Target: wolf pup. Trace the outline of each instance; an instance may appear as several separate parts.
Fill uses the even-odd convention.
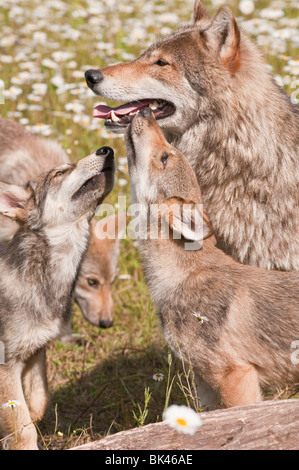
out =
[[[263,388],[297,382],[299,378],[299,367],[291,361],[292,343],[299,339],[299,272],[278,272],[239,264],[216,247],[211,224],[204,210],[202,226],[194,223],[197,208],[203,201],[194,171],[185,156],[167,142],[151,111],[147,107],[136,115],[126,133],[126,141],[132,190],[134,201],[144,206],[149,219],[155,216],[151,205],[157,205],[156,218],[160,221],[159,236],[151,237],[152,226],[147,226],[147,237],[142,234],[139,244],[145,274],[151,295],[156,304],[165,338],[176,353],[185,360],[192,364],[194,371],[220,395],[226,407],[260,401]],[[186,249],[185,243],[198,243],[197,250]]]
[[[117,235],[118,231],[114,231],[116,235],[113,239],[98,239],[94,231],[98,224],[95,219],[91,221],[92,226],[90,243],[83,261],[79,277],[74,292],[74,297],[87,321],[93,325],[105,328],[113,326],[114,305],[112,295],[112,285],[116,276],[120,243]],[[68,156],[57,142],[36,136],[29,132],[22,126],[14,121],[0,118],[0,181],[11,184],[23,185],[56,167],[65,163],[70,163]],[[0,241],[6,241],[10,240],[19,227],[18,223],[0,215]],[[124,227],[126,221],[117,215],[115,223],[120,232]],[[63,338],[69,340],[69,335],[64,334]]]
[[[90,235],[90,221],[97,207],[113,188],[115,167],[112,148],[104,147],[76,164],[65,164],[55,168],[35,183],[30,183],[25,187],[0,183],[0,213],[20,223],[20,228],[12,240],[5,246],[0,248],[0,340],[4,346],[5,356],[5,364],[0,365],[0,404],[6,404],[12,399],[19,403],[13,413],[9,407],[0,407],[0,432],[6,439],[3,447],[13,449],[37,449],[37,434],[33,423],[41,419],[46,409],[48,400],[45,361],[45,348],[49,342],[56,339],[69,319],[71,310],[71,299],[81,262],[88,246]]]
[[[186,155],[196,174],[202,193],[203,200],[214,228],[219,247],[242,263],[278,270],[299,270],[299,106],[292,103],[275,82],[256,46],[245,34],[241,33],[229,9],[224,6],[212,20],[200,2],[196,0],[192,22],[167,37],[156,42],[136,60],[86,72],[87,85],[97,94],[110,100],[132,101],[116,108],[101,105],[95,109],[93,116],[106,119],[105,125],[116,132],[123,132],[131,121],[138,110],[149,106],[153,111],[168,141]]]

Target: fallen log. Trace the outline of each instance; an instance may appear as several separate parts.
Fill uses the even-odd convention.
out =
[[[185,435],[177,432],[162,422],[144,426],[117,433],[97,441],[76,447],[70,450],[208,450],[299,450],[299,400],[295,399],[287,400],[274,400],[226,409],[217,410],[200,414],[203,424],[193,436]]]

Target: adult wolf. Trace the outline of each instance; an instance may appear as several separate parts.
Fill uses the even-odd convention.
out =
[[[113,109],[107,106],[100,106],[95,109],[94,116],[106,119],[106,126],[115,131],[123,131],[132,120],[134,113],[146,106],[151,107],[168,141],[187,156],[195,172],[202,191],[203,200],[215,231],[219,247],[242,263],[278,270],[299,270],[299,107],[292,103],[274,81],[257,47],[245,34],[241,33],[229,9],[223,6],[212,20],[199,1],[195,1],[192,23],[184,26],[166,38],[154,44],[135,61],[86,72],[86,79],[89,86],[95,93],[111,100],[134,101]]]

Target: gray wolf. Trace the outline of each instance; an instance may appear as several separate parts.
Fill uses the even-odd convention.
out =
[[[115,167],[112,148],[104,147],[93,154],[81,160],[77,165],[66,163],[51,170],[36,181],[23,186],[0,183],[0,214],[16,221],[21,225],[11,242],[0,248],[0,341],[4,344],[5,354],[5,364],[0,364],[0,403],[4,404],[13,399],[21,404],[14,409],[0,407],[0,432],[5,438],[4,447],[11,449],[37,449],[37,434],[33,423],[42,417],[48,401],[45,360],[45,348],[49,342],[56,339],[69,320],[71,309],[71,300],[81,263],[88,246],[90,235],[90,221],[99,205],[113,188]]]
[[[299,272],[281,272],[240,264],[217,248],[212,226],[206,211],[202,210],[201,225],[195,223],[195,215],[203,200],[195,173],[184,155],[168,143],[149,108],[144,108],[134,118],[126,133],[126,142],[132,190],[135,202],[144,206],[147,221],[155,217],[159,224],[159,236],[151,238],[150,225],[147,225],[147,236],[138,240],[144,271],[151,295],[156,305],[165,338],[179,357],[192,364],[194,371],[218,394],[226,407],[261,401],[262,390],[276,386],[297,383],[299,378],[299,368],[291,359],[291,344],[299,338]],[[185,243],[198,243],[197,250],[186,250]],[[152,213],[153,204],[160,209]]]
[[[299,106],[293,104],[275,82],[260,52],[252,41],[240,31],[229,9],[223,6],[214,18],[210,17],[200,2],[196,0],[192,21],[167,37],[156,42],[137,59],[131,62],[108,66],[99,70],[93,69],[86,72],[87,85],[97,94],[110,100],[131,101],[115,108],[99,105],[94,111],[94,116],[106,119],[105,125],[116,132],[124,132],[138,110],[149,106],[153,111],[169,143],[185,154],[194,170],[201,188],[203,200],[213,226],[219,247],[240,262],[269,269],[286,270],[299,270]]]
[[[94,219],[92,226],[90,244],[83,262],[74,293],[74,297],[84,316],[91,324],[105,328],[113,325],[114,304],[112,298],[113,284],[117,271],[119,248],[119,238],[98,240],[95,235],[96,223]],[[0,118],[0,181],[11,184],[24,185],[56,166],[66,163],[71,163],[67,155],[58,143],[52,140],[38,137],[29,132],[21,125],[13,121]],[[14,221],[0,216],[0,241],[6,241],[11,239],[20,226]],[[62,338],[71,339],[68,333],[69,327]],[[115,223],[118,224],[118,216]]]

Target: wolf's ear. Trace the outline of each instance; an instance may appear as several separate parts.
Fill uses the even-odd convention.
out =
[[[0,214],[13,219],[18,222],[24,222],[27,218],[27,212],[25,208],[25,205],[28,200],[30,196],[30,191],[21,186],[7,184],[0,182]]]
[[[210,17],[206,10],[203,6],[200,0],[195,0],[194,4],[193,15],[191,21],[194,25],[204,19],[206,20],[210,20]]]
[[[206,30],[206,34],[209,40],[209,41],[216,50],[219,55],[221,63],[229,70],[232,75],[236,73],[241,64],[240,49],[240,31],[234,18],[229,8],[225,7],[222,7],[217,14],[212,22],[210,27]]]
[[[205,210],[202,204],[195,204],[194,202],[181,199],[174,198],[168,201],[169,213],[169,225],[173,232],[182,236],[187,240],[200,242],[205,239],[213,235],[213,230]]]

